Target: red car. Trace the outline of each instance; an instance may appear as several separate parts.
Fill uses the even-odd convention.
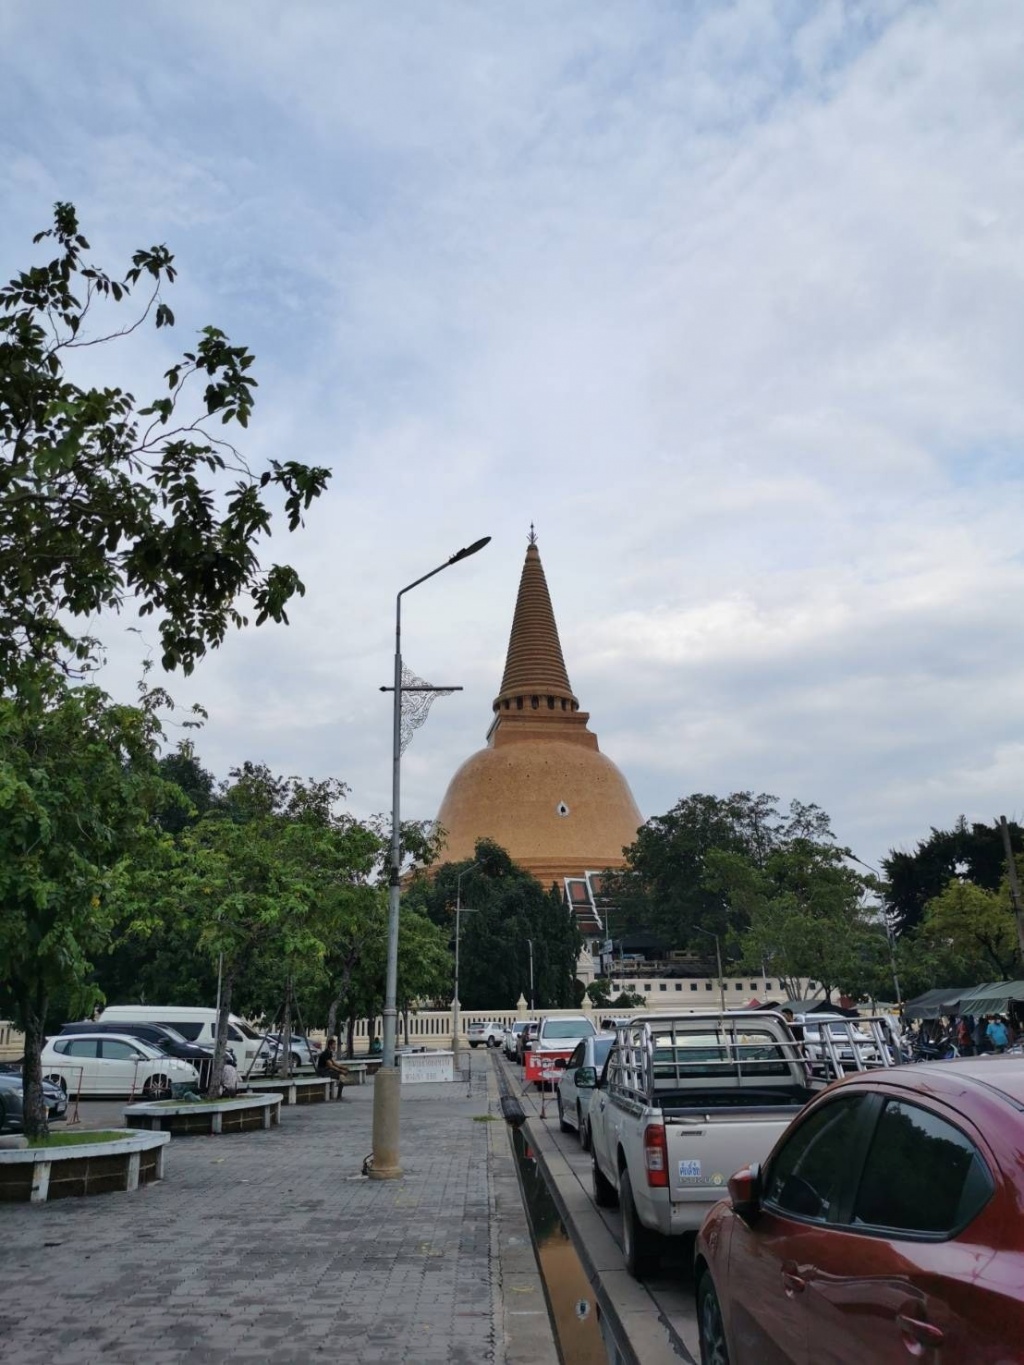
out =
[[[728,1182],[729,1198],[716,1205],[704,1221],[696,1243],[695,1281],[703,1365],[773,1365],[774,1361],[882,1365],[916,1358],[930,1365],[1003,1365],[1024,1360],[1024,1060],[999,1057],[924,1064],[860,1073],[835,1083],[807,1106],[784,1133],[763,1166],[743,1169]]]

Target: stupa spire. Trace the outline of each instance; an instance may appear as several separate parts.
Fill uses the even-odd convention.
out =
[[[534,527],[531,523],[525,562],[522,571],[500,692],[494,703],[494,710],[529,709],[542,712],[578,711],[578,702],[570,687]]]

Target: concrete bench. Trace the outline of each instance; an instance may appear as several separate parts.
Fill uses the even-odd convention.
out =
[[[313,1103],[321,1103],[337,1098],[337,1083],[334,1078],[311,1075],[293,1076],[289,1079],[250,1079],[245,1086],[245,1093],[256,1094],[271,1092],[280,1093],[282,1097],[282,1104],[289,1106]]]

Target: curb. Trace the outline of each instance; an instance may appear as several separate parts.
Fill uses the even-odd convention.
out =
[[[620,1353],[622,1365],[698,1365],[692,1354],[643,1286],[626,1272],[621,1251],[598,1212],[566,1164],[544,1125],[528,1115],[523,1126],[544,1173],[548,1188]]]

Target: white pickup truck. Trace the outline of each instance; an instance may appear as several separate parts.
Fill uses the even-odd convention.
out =
[[[595,1202],[605,1207],[620,1203],[624,1254],[628,1272],[640,1277],[656,1266],[663,1236],[695,1233],[709,1208],[723,1195],[728,1177],[741,1167],[764,1159],[795,1114],[829,1078],[869,1065],[864,1046],[848,1048],[852,1061],[844,1064],[834,1025],[822,1030],[820,1044],[827,1054],[823,1064],[807,1060],[806,1051],[780,1015],[762,1010],[640,1017],[616,1029],[616,1040],[589,1108]],[[876,1020],[857,1020],[858,1028],[878,1035],[872,1052],[878,1066],[888,1064],[890,1054]]]

